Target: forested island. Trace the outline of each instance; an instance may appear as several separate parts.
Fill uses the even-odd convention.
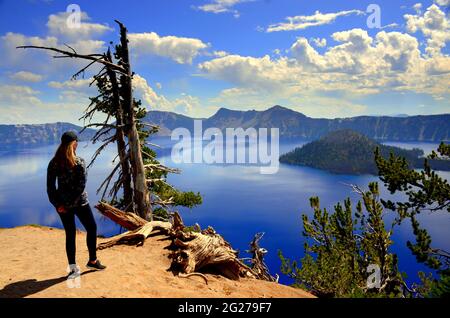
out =
[[[403,149],[398,147],[383,145],[370,138],[353,130],[346,129],[330,133],[318,140],[309,143],[288,153],[284,154],[280,156],[280,162],[282,163],[307,166],[324,170],[339,174],[370,174],[377,175],[378,171],[374,159],[374,151],[378,147],[382,156],[387,159],[391,153],[401,157],[405,158],[411,168],[423,168],[423,158],[424,154],[423,150],[415,148],[411,150]],[[450,163],[441,161],[429,159],[431,165],[434,169],[450,171]]]

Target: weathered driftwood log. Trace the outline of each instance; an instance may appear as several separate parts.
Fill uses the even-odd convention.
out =
[[[108,241],[100,244],[97,249],[101,250],[112,246],[122,244],[135,245],[139,246],[144,244],[145,239],[155,230],[160,230],[167,233],[172,226],[169,222],[153,221],[145,224],[139,228],[133,231],[126,232],[122,234],[115,236]]]
[[[104,215],[110,218],[115,222],[131,230],[131,231],[115,236],[108,241],[100,244],[98,248],[101,249],[120,244],[133,244],[142,245],[147,237],[155,230],[160,230],[172,239],[174,249],[170,256],[172,260],[172,268],[178,272],[187,274],[202,271],[206,271],[216,273],[235,280],[244,277],[258,278],[258,276],[253,270],[238,259],[238,253],[232,249],[231,245],[226,241],[210,227],[202,231],[194,231],[184,226],[183,222],[179,214],[175,213],[173,219],[173,224],[168,222],[154,221],[148,222],[139,217],[121,211],[111,206],[106,203],[102,202],[95,207]]]
[[[167,222],[156,221],[148,222],[136,214],[124,212],[104,202],[101,202],[95,206],[100,212],[103,215],[109,218],[116,223],[129,230],[131,230],[113,237],[106,242],[99,244],[98,249],[102,249],[121,244],[136,245],[142,245],[147,237],[155,230],[161,230],[167,233],[172,226],[171,223]]]
[[[100,202],[95,206],[101,214],[107,217],[117,224],[118,224],[128,230],[132,231],[140,227],[141,227],[147,223],[147,221],[139,216],[133,213],[124,212],[104,202]]]

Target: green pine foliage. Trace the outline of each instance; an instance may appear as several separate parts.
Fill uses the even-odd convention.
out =
[[[170,213],[177,207],[181,206],[183,207],[194,208],[202,203],[202,199],[201,194],[190,191],[180,191],[167,183],[167,178],[169,171],[165,171],[155,170],[146,172],[146,179],[159,180],[149,183],[149,191],[152,196],[153,212],[153,216],[157,219],[166,220],[170,217]],[[158,127],[154,126],[146,126],[142,120],[146,117],[147,111],[142,105],[140,100],[133,99],[133,110],[137,121],[136,125],[141,143],[142,158],[145,164],[160,164],[156,152],[144,144],[151,135],[158,133]],[[96,76],[96,84],[99,92],[98,96],[90,98],[91,102],[83,118],[89,121],[92,117],[94,106],[96,110],[107,114],[109,118],[113,118],[116,110],[111,103],[113,93],[111,84],[107,77],[103,75],[101,76]],[[118,208],[125,209],[128,205],[124,202],[124,198],[119,198],[113,197],[107,202]],[[108,144],[115,140],[109,137],[110,132],[105,130],[105,133],[100,132],[99,135],[107,135],[109,139],[105,146],[101,146],[100,151]],[[116,45],[116,50],[121,50],[120,45]],[[91,166],[97,156],[97,154],[90,163]],[[171,202],[167,204],[161,204],[161,202]]]
[[[381,180],[392,194],[399,192],[405,194],[406,200],[397,202],[380,199],[377,182],[369,184],[369,191],[365,192],[354,186],[355,190],[361,194],[363,200],[358,203],[354,214],[349,198],[344,202],[344,206],[337,204],[332,215],[325,209],[320,209],[318,197],[311,198],[311,206],[314,210],[314,215],[312,220],[303,214],[303,236],[308,240],[305,244],[305,255],[300,263],[287,259],[279,252],[282,263],[281,269],[283,273],[294,279],[294,286],[309,290],[318,296],[341,297],[448,297],[450,293],[450,252],[432,246],[432,239],[426,229],[422,228],[417,216],[424,211],[439,212],[443,213],[450,212],[450,186],[447,180],[439,176],[430,165],[430,161],[448,166],[450,159],[450,144],[441,143],[438,149],[429,156],[423,159],[421,170],[415,170],[405,157],[391,153],[387,158],[378,147],[375,151],[375,162]],[[398,269],[396,255],[389,252],[394,225],[403,223],[406,219],[411,221],[415,242],[408,241],[407,245],[420,263],[424,263],[437,274],[418,272],[421,284],[414,284],[411,289],[406,286]],[[379,288],[367,289],[368,273],[366,269],[371,264],[379,264],[382,281]],[[385,228],[383,213],[386,209],[397,212],[397,217],[389,232]]]
[[[450,253],[432,245],[432,239],[427,230],[421,226],[417,216],[424,211],[439,213],[450,213],[450,186],[447,180],[439,176],[430,166],[429,160],[439,161],[448,164],[450,160],[450,144],[441,143],[437,151],[433,151],[429,157],[423,160],[423,169],[418,172],[409,166],[404,158],[391,154],[388,159],[383,158],[377,148],[375,155],[375,159],[379,172],[380,178],[392,194],[399,192],[406,195],[407,200],[396,202],[389,200],[382,202],[385,207],[397,213],[396,223],[400,224],[406,219],[410,220],[415,238],[415,242],[408,241],[407,245],[415,256],[418,262],[423,263],[433,270],[437,271],[439,279],[428,277],[421,273],[423,284],[419,288],[424,296],[438,297],[449,296],[450,282],[449,273]]]
[[[279,255],[282,261],[282,272],[294,279],[294,286],[305,288],[320,297],[397,297],[403,294],[403,280],[397,266],[397,256],[390,252],[392,230],[386,231],[383,219],[383,207],[379,199],[378,183],[371,183],[367,192],[361,192],[362,200],[357,203],[355,211],[353,208],[350,199],[346,199],[342,206],[339,202],[334,208],[334,213],[329,213],[326,208],[320,209],[319,198],[314,197],[309,200],[315,214],[311,220],[304,213],[303,217],[303,235],[306,239],[305,248],[305,255],[301,260],[301,266],[296,262],[285,258],[280,251]],[[367,270],[370,264],[379,265],[381,281],[378,287],[368,288],[368,280],[372,272]]]
[[[414,288],[419,296],[427,298],[440,298],[444,297],[448,298],[450,294],[450,273],[448,269],[441,272],[441,273],[437,279],[429,272],[427,276],[424,272],[419,272],[419,278],[421,279],[421,283],[414,286]]]
[[[153,182],[149,183],[148,187],[153,199],[153,217],[160,220],[166,220],[170,218],[170,214],[177,207],[183,206],[181,207],[193,208],[198,205],[202,204],[202,198],[199,192],[196,193],[191,191],[181,191],[175,188],[167,182],[167,178],[169,171],[155,169],[146,171],[146,179],[156,180]],[[138,121],[137,126],[141,142],[142,154],[144,165],[151,164],[159,165],[160,163],[154,150],[145,145],[146,140],[152,135],[158,133],[158,127],[153,126],[149,129],[140,121],[146,116],[146,112],[145,108],[141,107],[141,102],[135,100],[134,103],[137,110],[136,117]],[[171,202],[164,204],[160,202]]]

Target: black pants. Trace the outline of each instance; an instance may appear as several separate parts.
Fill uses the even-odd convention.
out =
[[[66,238],[66,251],[69,264],[76,264],[76,235],[75,214],[77,216],[87,232],[87,245],[89,252],[89,260],[92,261],[96,260],[96,252],[97,228],[93,214],[89,204],[74,208],[68,209],[67,213],[58,213],[60,216],[65,230]]]

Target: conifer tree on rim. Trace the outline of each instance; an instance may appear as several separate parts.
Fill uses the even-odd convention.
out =
[[[141,107],[141,103],[133,97],[132,81],[134,72],[132,72],[126,27],[119,21],[115,20],[120,29],[120,43],[115,45],[113,56],[110,49],[101,54],[80,54],[73,48],[67,45],[66,49],[38,46],[20,46],[16,48],[49,50],[58,53],[53,58],[73,58],[90,61],[87,65],[72,76],[73,81],[84,74],[92,65],[100,65],[101,69],[94,77],[90,85],[95,83],[99,93],[96,97],[90,98],[91,102],[80,119],[84,120],[84,129],[91,127],[100,128],[92,138],[93,143],[100,141],[101,145],[94,154],[88,167],[92,165],[100,153],[111,143],[117,143],[117,155],[113,162],[119,157],[119,161],[97,190],[98,194],[103,188],[102,200],[109,196],[113,205],[126,211],[135,213],[147,220],[153,220],[154,203],[158,210],[164,210],[163,216],[168,217],[168,207],[181,205],[191,207],[200,204],[202,200],[199,193],[183,192],[173,189],[166,181],[167,173],[172,172],[178,173],[179,170],[166,167],[156,160],[156,154],[149,148],[145,146],[146,137],[158,131],[158,127],[151,125],[150,131],[145,131],[144,126],[149,125],[140,121],[146,114],[145,108]],[[169,188],[173,190],[169,193],[177,198],[168,197],[156,192],[152,193],[154,189],[166,190]],[[99,113],[106,114],[106,119],[100,123],[93,122],[93,116]],[[123,189],[123,198],[117,199],[119,189]],[[117,178],[110,187],[111,180],[116,174]],[[153,178],[154,174],[160,178]]]

